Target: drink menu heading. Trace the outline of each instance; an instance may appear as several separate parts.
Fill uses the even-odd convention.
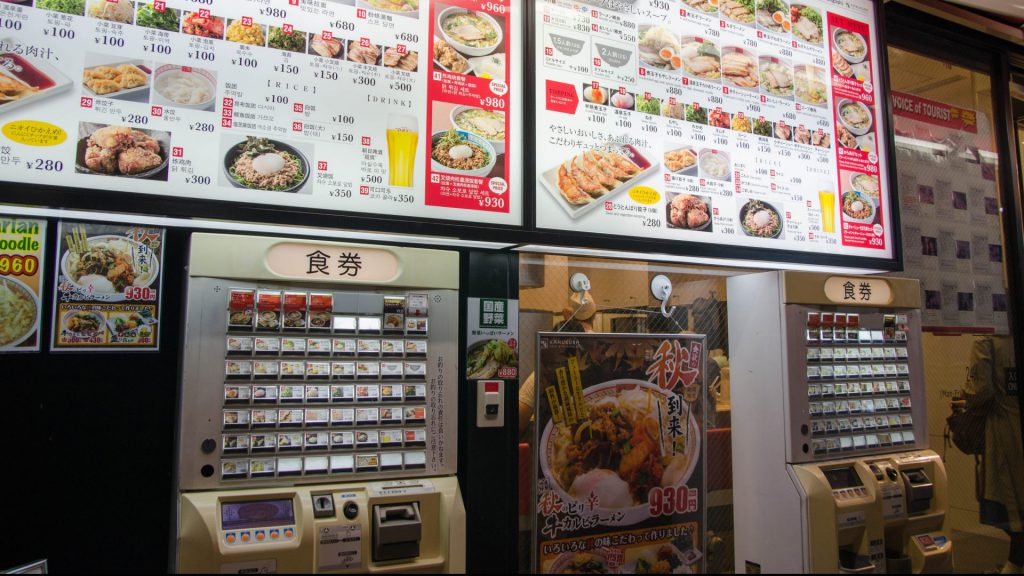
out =
[[[270,205],[514,225],[520,223],[519,158],[511,145],[521,89],[516,84],[520,31],[518,7],[512,0],[364,0],[174,0],[146,2],[123,0],[31,0],[0,3],[0,176],[1,180]]]
[[[537,226],[543,228],[807,252],[887,259],[893,258],[890,203],[886,173],[885,115],[880,90],[879,44],[874,1],[861,0],[680,0],[596,0],[587,4],[544,0],[537,5],[535,50],[537,131]]]

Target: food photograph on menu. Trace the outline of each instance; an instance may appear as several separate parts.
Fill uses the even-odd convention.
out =
[[[164,229],[61,221],[58,226],[57,272],[53,306],[52,349],[56,351],[119,349],[157,349],[159,345],[160,298],[162,294]]]
[[[536,46],[534,51],[537,226],[542,229],[642,237],[671,242],[702,242],[741,247],[769,247],[786,251],[887,259],[894,258],[882,111],[876,93],[880,84],[874,6],[869,2],[828,3],[778,0],[685,0],[680,8],[646,0],[622,7],[610,2],[592,2],[587,10],[574,11],[552,0],[544,0],[535,10]]]
[[[0,33],[0,121],[14,156],[31,154],[42,166],[11,173],[9,181],[206,201],[216,201],[323,212],[345,212],[511,225],[522,224],[520,148],[510,127],[520,121],[522,24],[507,1],[467,4],[402,0],[362,0],[289,3],[281,9],[250,0],[196,4],[188,1],[37,0],[18,4],[18,24]],[[46,36],[46,50],[38,49],[38,39]]]

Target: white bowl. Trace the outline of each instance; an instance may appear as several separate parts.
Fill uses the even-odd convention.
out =
[[[868,52],[867,50],[868,44],[862,35],[852,31],[837,27],[833,29],[832,40],[837,52],[846,60],[851,64],[856,64],[864,61],[867,57]],[[859,57],[851,55],[841,49],[837,40],[837,37],[840,32],[850,33],[859,38],[865,47],[865,53]]]
[[[467,131],[461,130],[457,130],[458,133],[474,144],[484,149],[490,156],[488,163],[483,167],[471,170],[461,170],[448,167],[436,161],[432,155],[433,147],[436,140],[449,131],[446,130],[440,130],[432,134],[430,145],[431,147],[431,164],[433,172],[440,172],[468,176],[485,177],[489,175],[495,164],[497,155],[492,145],[485,139],[477,135]]]
[[[598,522],[610,526],[633,525],[650,518],[649,504],[641,504],[624,508],[613,508],[595,507],[592,514],[611,520]],[[663,416],[667,417],[666,392],[656,385],[646,381],[631,379],[617,379],[589,387],[584,393],[584,400],[590,405],[589,397],[597,396],[599,400],[607,392],[614,392],[619,386],[635,386],[650,392],[662,399]],[[579,502],[563,489],[550,468],[548,453],[554,422],[549,420],[545,425],[538,447],[540,468],[556,495],[566,503]],[[688,429],[687,452],[690,456],[686,470],[676,486],[685,486],[693,473],[700,458],[702,435],[692,410],[686,422]],[[621,513],[621,518],[616,518],[616,513]]]
[[[12,286],[12,290],[21,292],[28,296],[32,302],[32,307],[34,316],[26,332],[3,346],[5,348],[13,348],[21,344],[31,336],[36,333],[39,320],[40,309],[38,296],[25,284],[16,278],[9,276],[0,277],[0,283],[7,282]]]
[[[440,32],[444,38],[455,50],[464,55],[471,56],[485,56],[492,53],[502,45],[503,39],[503,30],[497,21],[492,17],[484,13],[457,7],[449,7],[444,10],[438,15],[436,23],[436,30]],[[444,29],[443,23],[447,17],[458,13],[472,13],[487,21],[493,26],[497,33],[497,39],[493,46],[486,47],[471,47],[455,40],[448,35]]]
[[[216,99],[216,82],[213,76],[205,70],[194,68],[189,71],[183,71],[181,66],[173,65],[160,65],[153,74],[152,91],[154,98],[154,102],[164,106],[201,110],[211,107]],[[188,77],[203,83],[209,91],[210,97],[204,101],[194,104],[180,103],[163,94],[158,87],[163,79],[176,76]]]
[[[875,201],[875,197],[871,193],[864,190],[857,184],[856,180],[857,176],[865,176],[874,178],[876,183],[879,183],[879,179],[877,175],[873,175],[856,172],[851,172],[849,178],[849,183],[852,189],[868,196],[870,196]],[[875,193],[880,195],[880,190]]]
[[[861,102],[844,98],[839,100],[836,107],[836,115],[842,124],[855,136],[861,136],[871,131],[873,127],[873,118],[870,110],[866,105]],[[847,123],[842,114],[843,107],[850,104],[855,105],[862,109],[868,119],[867,127],[857,128]]]
[[[195,68],[188,72],[181,71],[181,66],[165,65],[158,68],[153,77],[153,87],[154,101],[163,106],[193,110],[205,110],[213,107],[213,103],[217,98],[217,83],[212,74],[206,71]],[[158,87],[162,78],[181,76],[195,79],[205,84],[210,91],[210,97],[196,104],[182,104],[165,95]]]
[[[483,109],[478,107],[461,105],[453,108],[450,114],[451,125],[460,131],[466,131],[455,122],[458,115],[465,111],[476,109]],[[487,140],[494,150],[496,154],[504,154],[506,144],[504,139],[500,140]],[[470,132],[471,134],[479,136],[477,134]]]
[[[726,181],[730,181],[732,176],[730,157],[728,153],[723,151],[718,151],[710,149],[702,149],[698,155],[698,162],[699,172],[702,177],[712,179]],[[715,176],[704,173],[703,162],[705,158],[712,155],[716,155],[724,158],[729,168],[724,176]]]
[[[159,276],[160,261],[157,254],[145,247],[147,254],[151,255],[149,275],[145,276],[137,275],[133,286],[141,288],[150,286]],[[99,235],[86,238],[90,245],[106,242],[120,241],[139,250],[143,249],[143,245],[123,236],[109,235]],[[68,281],[81,290],[88,291],[91,286],[83,285],[74,280],[68,269],[68,260],[72,251],[66,250],[61,257],[60,266],[62,273]],[[94,287],[91,295],[94,299],[115,302],[125,300],[125,294],[101,290]]]
[[[871,197],[865,193],[855,190],[850,190],[843,193],[839,200],[840,200],[839,210],[843,213],[843,218],[850,221],[871,224],[876,220],[878,207],[877,202]],[[867,218],[855,218],[844,211],[844,200],[845,196],[851,194],[872,207],[871,215]]]

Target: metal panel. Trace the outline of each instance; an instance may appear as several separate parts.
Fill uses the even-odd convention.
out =
[[[324,291],[326,287],[296,284],[256,283],[216,278],[193,278],[189,280],[184,343],[180,433],[178,451],[179,490],[245,487],[287,486],[299,484],[456,474],[457,453],[458,292],[454,290],[427,290],[430,306],[427,366],[427,467],[423,470],[333,474],[225,481],[220,479],[222,412],[224,405],[224,361],[227,356],[225,317],[230,289],[315,290]],[[360,291],[358,300],[376,303],[381,295],[396,293],[392,290]],[[218,445],[211,453],[204,453],[200,446],[206,439],[214,439]],[[203,466],[213,466],[214,474],[207,476],[202,475]],[[456,268],[442,271],[457,280]]]

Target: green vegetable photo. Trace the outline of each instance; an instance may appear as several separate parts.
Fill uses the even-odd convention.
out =
[[[636,111],[653,115],[660,115],[661,105],[661,100],[653,97],[649,99],[641,98],[636,99]]]
[[[304,53],[306,50],[306,33],[294,30],[290,33],[286,33],[282,28],[273,26],[269,28],[268,41],[268,47],[294,52]]]
[[[37,0],[36,6],[39,8],[74,15],[84,15],[85,11],[85,0]]]
[[[506,343],[499,340],[490,340],[483,342],[478,342],[470,346],[467,358],[467,379],[485,379],[495,377],[501,368],[516,368],[518,364],[518,353]]]
[[[152,4],[139,4],[136,16],[136,23],[140,26],[162,30],[176,32],[179,30],[179,11],[172,8],[166,8],[162,11],[156,10]]]

